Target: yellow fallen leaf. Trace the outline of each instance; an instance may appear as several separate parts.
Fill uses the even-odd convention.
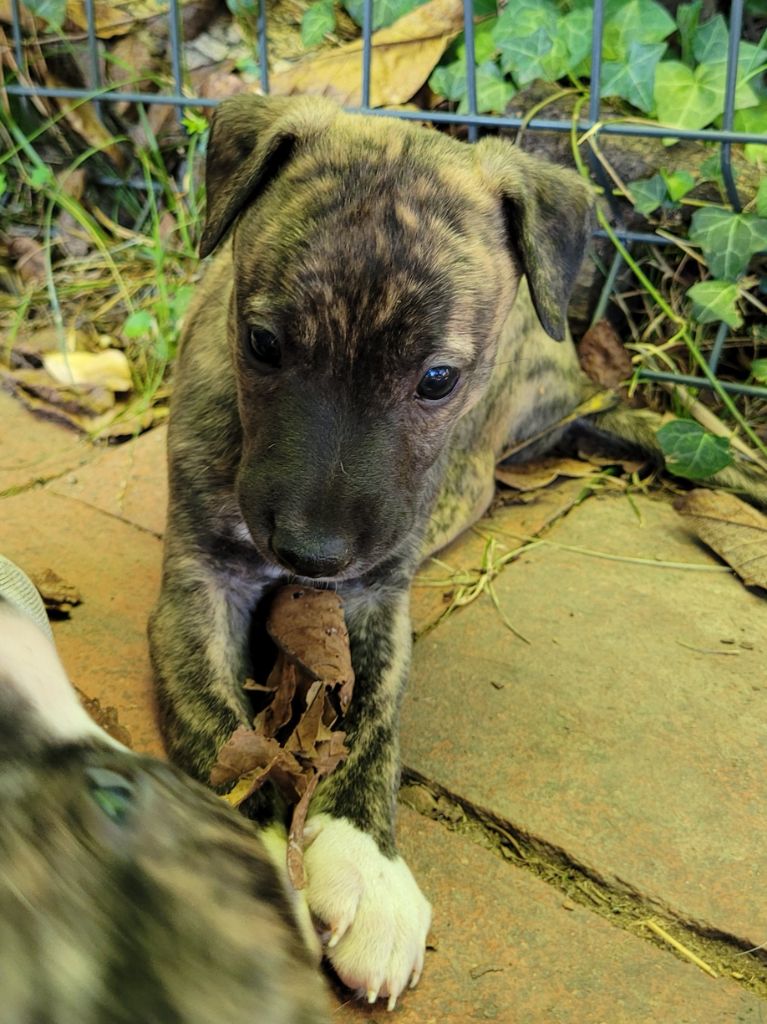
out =
[[[116,349],[107,349],[99,352],[74,352],[70,353],[54,352],[43,355],[43,365],[50,376],[60,383],[67,385],[100,385],[114,392],[128,392],[132,385],[130,365],[124,353]]]
[[[373,108],[406,103],[425,82],[450,42],[463,29],[463,6],[461,0],[432,0],[400,18],[392,25],[373,33],[370,92],[370,104]],[[357,40],[334,49],[322,51],[271,77],[271,92],[281,95],[301,93],[327,96],[344,105],[358,106],[362,101],[362,40]]]
[[[699,488],[679,497],[674,504],[676,510],[689,519],[691,527],[698,536],[735,570],[746,585],[767,588],[767,516],[733,495]]]
[[[559,477],[580,478],[595,476],[600,470],[590,463],[568,458],[546,458],[531,463],[497,466],[495,473],[496,479],[507,486],[524,492],[536,490],[546,487]]]

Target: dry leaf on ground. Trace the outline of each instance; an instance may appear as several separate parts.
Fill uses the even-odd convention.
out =
[[[37,573],[32,573],[32,581],[42,597],[46,609],[49,613],[53,612],[59,616],[69,616],[73,607],[78,605],[83,601],[78,588],[61,577],[53,570],[49,568]]]
[[[45,250],[41,243],[32,237],[19,235],[10,237],[7,242],[8,257],[14,262],[16,272],[23,283],[37,286],[43,284],[46,278],[46,267]]]
[[[124,393],[131,390],[132,384],[130,364],[124,352],[118,349],[107,349],[97,352],[78,351],[69,353],[53,352],[45,354],[42,361],[46,371],[58,382],[67,386],[76,385],[100,386],[117,393]]]
[[[495,475],[496,480],[508,487],[525,492],[537,490],[548,486],[560,476],[577,479],[595,476],[600,470],[590,463],[568,458],[544,458],[535,462],[496,466]]]
[[[309,803],[320,779],[331,773],[347,755],[341,723],[350,701],[354,682],[347,631],[340,599],[336,593],[289,585],[275,592],[267,620],[267,629],[278,650],[277,660],[265,683],[246,682],[245,686],[260,707],[251,729],[239,727],[221,749],[209,780],[214,787],[236,783],[225,799],[237,807],[269,780],[288,802],[294,805],[288,845],[288,873],[295,888],[303,888],[303,830]]]
[[[103,706],[98,699],[89,697],[77,687],[75,687],[80,702],[87,713],[98,725],[114,739],[128,748],[132,748],[132,740],[129,730],[119,723],[117,708],[111,705]]]
[[[450,42],[463,29],[463,6],[460,0],[432,0],[400,18],[392,25],[373,33],[370,92],[370,106],[375,107],[406,103],[426,81]],[[321,51],[290,68],[272,76],[271,91],[279,95],[302,93],[325,95],[344,105],[356,106],[361,104],[362,40],[357,40],[334,49]]]
[[[696,489],[676,499],[674,506],[678,512],[689,518],[691,527],[698,536],[735,570],[746,585],[767,588],[767,516],[733,495],[704,489]]]
[[[595,324],[584,334],[577,347],[580,364],[586,374],[595,382],[604,387],[611,388],[616,387],[631,376],[633,369],[630,353],[625,348],[616,330],[609,321],[602,319]]]

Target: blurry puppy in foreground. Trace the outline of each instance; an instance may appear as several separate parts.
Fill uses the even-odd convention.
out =
[[[157,760],[133,754],[110,738],[84,713],[57,657],[43,607],[30,581],[14,566],[0,557],[0,1020],[8,1024],[212,1024],[321,1024],[328,1020],[322,982],[296,926],[283,881],[253,827],[207,790]]]

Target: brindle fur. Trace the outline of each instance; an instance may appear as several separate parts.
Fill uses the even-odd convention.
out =
[[[11,1024],[210,1024],[218,1019],[236,1024],[318,1024],[328,1021],[321,981],[296,927],[285,889],[251,822],[237,815],[217,797],[170,766],[119,747],[93,727],[87,734],[68,737],[48,728],[30,698],[37,658],[30,656],[28,673],[9,657],[22,630],[37,634],[35,646],[43,657],[48,639],[0,601],[0,1019]],[[62,674],[55,705],[45,711],[54,724],[77,699]]]
[[[396,120],[348,115],[324,100],[238,97],[225,102],[214,117],[207,161],[208,212],[201,247],[204,256],[219,248],[188,318],[176,372],[169,438],[170,504],[162,591],[149,632],[168,752],[187,772],[206,780],[219,747],[235,727],[250,721],[242,683],[252,667],[248,638],[252,612],[272,586],[290,577],[273,552],[277,536],[312,554],[335,540],[349,551],[351,563],[321,581],[337,587],[345,602],[357,682],[347,726],[351,757],[323,786],[312,808],[345,818],[372,835],[386,856],[395,856],[393,821],[398,774],[397,719],[410,654],[408,587],[422,554],[448,542],[486,509],[493,493],[493,463],[505,447],[537,434],[574,409],[592,388],[579,369],[565,321],[569,293],[591,231],[591,192],[577,175],[542,162],[493,137],[469,147],[442,134]],[[245,354],[248,326],[268,327],[283,341],[283,366],[278,372],[260,370]],[[431,403],[415,400],[415,390],[423,370],[439,363],[461,367],[460,385],[447,400]],[[631,434],[614,413],[611,426]]]

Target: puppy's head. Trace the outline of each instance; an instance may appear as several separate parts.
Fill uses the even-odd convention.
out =
[[[588,236],[590,192],[577,176],[541,162],[494,138],[470,146],[401,121],[344,114],[328,100],[240,97],[224,102],[214,117],[207,158],[208,208],[200,252],[210,254],[232,229],[235,276],[228,338],[236,374],[244,443],[237,485],[240,508],[257,547],[266,558],[302,576],[341,579],[360,575],[416,541],[414,528],[434,495],[440,458],[455,422],[482,397],[492,374],[499,339],[523,273],[543,328],[557,340],[566,336],[566,304]]]

